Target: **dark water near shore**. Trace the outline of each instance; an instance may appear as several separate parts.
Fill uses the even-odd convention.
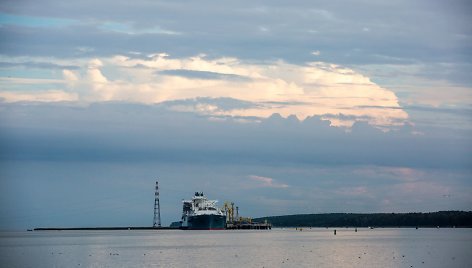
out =
[[[213,231],[186,231],[174,230],[152,231],[55,231],[33,232],[0,232],[0,262],[2,267],[472,267],[472,229],[389,229],[385,228],[373,229],[358,229],[358,233],[351,229],[339,228],[334,236],[333,229],[317,228],[310,229],[306,228],[301,231],[293,229]]]

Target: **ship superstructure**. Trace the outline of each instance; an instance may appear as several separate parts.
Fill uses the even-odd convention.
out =
[[[201,192],[195,192],[194,197],[190,200],[183,200],[182,223],[182,228],[191,229],[210,230],[221,229],[225,229],[226,220],[226,216],[221,209],[218,208],[216,204],[219,201],[215,200],[208,200],[206,196]]]

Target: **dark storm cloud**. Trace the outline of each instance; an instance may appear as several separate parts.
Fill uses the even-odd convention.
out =
[[[412,134],[413,128],[405,126],[399,131],[383,132],[363,123],[356,123],[350,133],[340,128],[329,127],[329,122],[313,117],[302,122],[292,118],[284,119],[277,115],[262,120],[261,124],[247,123],[238,123],[236,119],[214,122],[191,113],[172,112],[162,106],[153,106],[118,103],[102,103],[83,108],[66,105],[15,105],[3,104],[2,129],[2,160],[14,159],[37,160],[44,159],[57,161],[94,159],[98,160],[113,159],[117,161],[144,161],[152,159],[166,162],[211,163],[290,163],[326,165],[374,165],[420,167],[468,168],[471,161],[469,141],[466,137],[469,130],[464,130],[465,134],[445,137],[439,133],[425,133],[419,136]]]

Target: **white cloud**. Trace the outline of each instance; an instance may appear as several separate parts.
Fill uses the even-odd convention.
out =
[[[321,62],[312,62],[305,65],[290,64],[283,61],[256,64],[243,62],[236,58],[227,57],[211,59],[204,55],[185,58],[171,58],[164,53],[150,55],[146,58],[136,58],[120,55],[109,58],[92,59],[86,64],[82,63],[82,70],[64,70],[62,84],[68,87],[64,91],[76,93],[80,101],[92,102],[109,101],[126,101],[144,103],[155,103],[185,99],[193,99],[201,97],[218,98],[232,98],[258,104],[248,108],[226,109],[219,107],[197,107],[196,112],[213,116],[259,117],[266,118],[277,112],[285,118],[293,114],[302,120],[310,116],[321,116],[331,121],[332,125],[349,127],[356,121],[363,120],[380,127],[400,125],[408,119],[407,113],[402,110],[394,93],[371,82],[369,78],[350,69],[338,65]],[[5,97],[8,101],[23,100],[27,97],[15,98],[15,92],[10,91]]]
[[[266,177],[253,175],[249,175],[251,176],[248,176],[251,180],[257,183],[257,187],[279,188],[285,188],[290,187],[286,184],[280,183],[275,182],[273,178]]]
[[[269,32],[269,29],[267,27],[263,26],[260,26],[258,27],[259,31],[264,32]]]

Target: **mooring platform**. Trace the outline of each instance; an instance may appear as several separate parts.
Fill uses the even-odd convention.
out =
[[[267,223],[228,223],[226,227],[226,229],[230,230],[241,229],[249,229],[266,230],[270,230],[272,226],[271,224]]]

